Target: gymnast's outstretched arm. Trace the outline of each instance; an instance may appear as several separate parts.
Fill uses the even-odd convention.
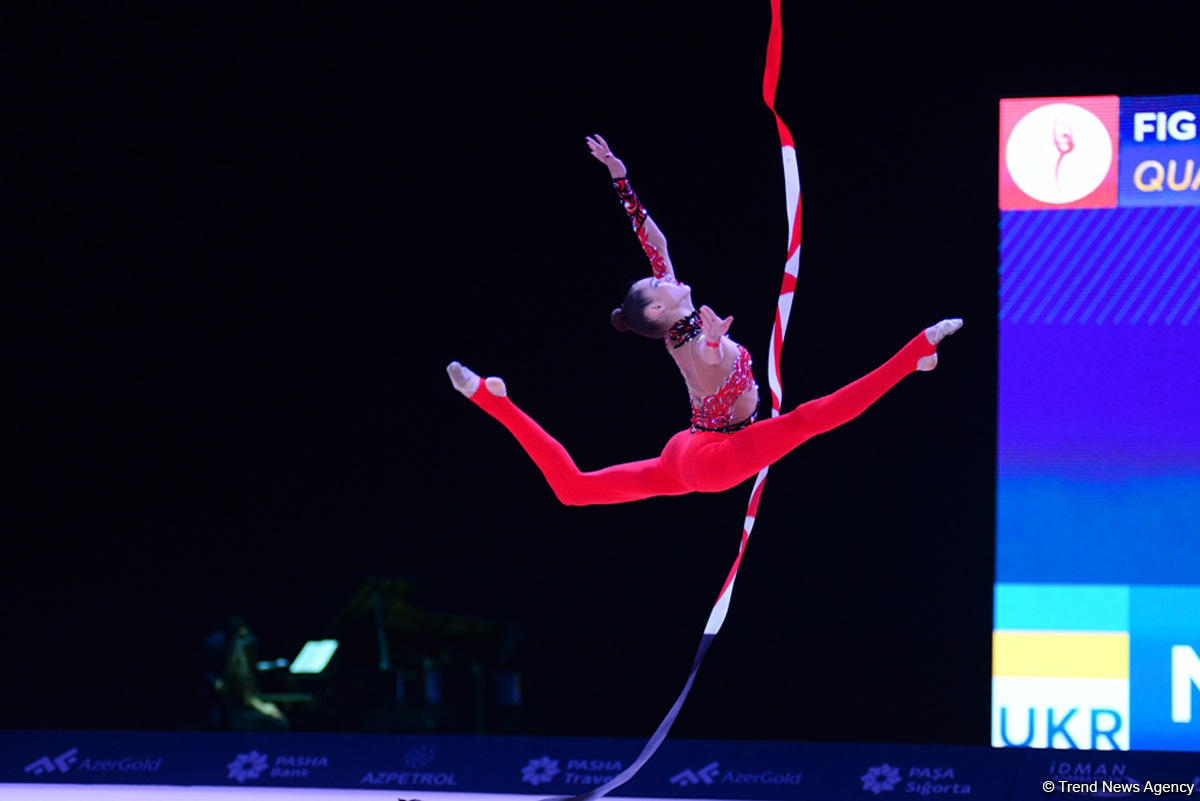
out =
[[[651,264],[653,275],[657,278],[676,281],[669,255],[665,236],[638,199],[629,182],[625,165],[611,150],[601,135],[587,136],[587,142],[592,156],[603,163],[609,171],[615,188],[625,210],[630,217],[639,241]]]

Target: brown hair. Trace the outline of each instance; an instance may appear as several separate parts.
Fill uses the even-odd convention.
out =
[[[649,338],[661,338],[666,335],[667,326],[661,321],[652,320],[646,316],[645,310],[652,300],[642,291],[631,284],[621,306],[612,311],[610,317],[613,326],[619,331],[630,331]]]

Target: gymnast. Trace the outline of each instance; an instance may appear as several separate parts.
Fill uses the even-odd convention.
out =
[[[592,155],[609,169],[613,185],[652,267],[652,276],[632,283],[621,306],[610,313],[613,327],[662,341],[683,376],[691,398],[691,426],[671,437],[659,457],[582,472],[565,449],[508,398],[505,383],[498,377],[481,378],[455,360],[446,368],[454,387],[508,429],[540,469],[559,501],[566,505],[615,504],[658,496],[725,491],[746,480],[813,436],[831,430],[856,417],[912,371],[931,371],[937,364],[936,345],[963,325],[961,319],[946,319],[920,332],[882,366],[830,395],[813,400],[779,416],[756,423],[759,400],[748,351],[726,335],[734,318],[720,318],[708,305],[694,309],[690,287],[676,280],[664,235],[642,206],[628,181],[626,169],[599,134],[586,139]]]

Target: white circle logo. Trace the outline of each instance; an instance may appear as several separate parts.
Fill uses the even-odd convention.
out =
[[[1032,110],[1019,120],[1011,131],[1005,151],[1005,162],[1011,178],[1024,193],[1041,202],[1053,204],[1065,204],[1084,198],[1100,186],[1107,175],[1112,161],[1112,141],[1105,126],[1095,114],[1079,106],[1066,103],[1052,103]]]

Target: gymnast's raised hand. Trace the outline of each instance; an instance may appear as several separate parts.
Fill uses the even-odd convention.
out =
[[[446,367],[455,388],[504,425],[538,466],[557,498],[566,505],[622,503],[655,496],[724,491],[746,480],[813,436],[849,422],[911,372],[932,370],[937,364],[937,344],[962,326],[961,319],[946,319],[920,332],[878,369],[829,395],[808,402],[787,413],[757,423],[759,396],[749,352],[727,335],[734,318],[722,318],[707,306],[694,309],[691,287],[678,281],[669,257],[666,239],[632,190],[624,164],[599,134],[585,138],[591,154],[608,168],[614,188],[649,261],[652,275],[632,283],[621,306],[611,312],[610,319],[616,329],[661,341],[683,377],[691,400],[691,425],[673,436],[658,456],[592,471],[581,471],[564,447],[512,402],[503,381],[493,376],[485,381],[456,361]]]

